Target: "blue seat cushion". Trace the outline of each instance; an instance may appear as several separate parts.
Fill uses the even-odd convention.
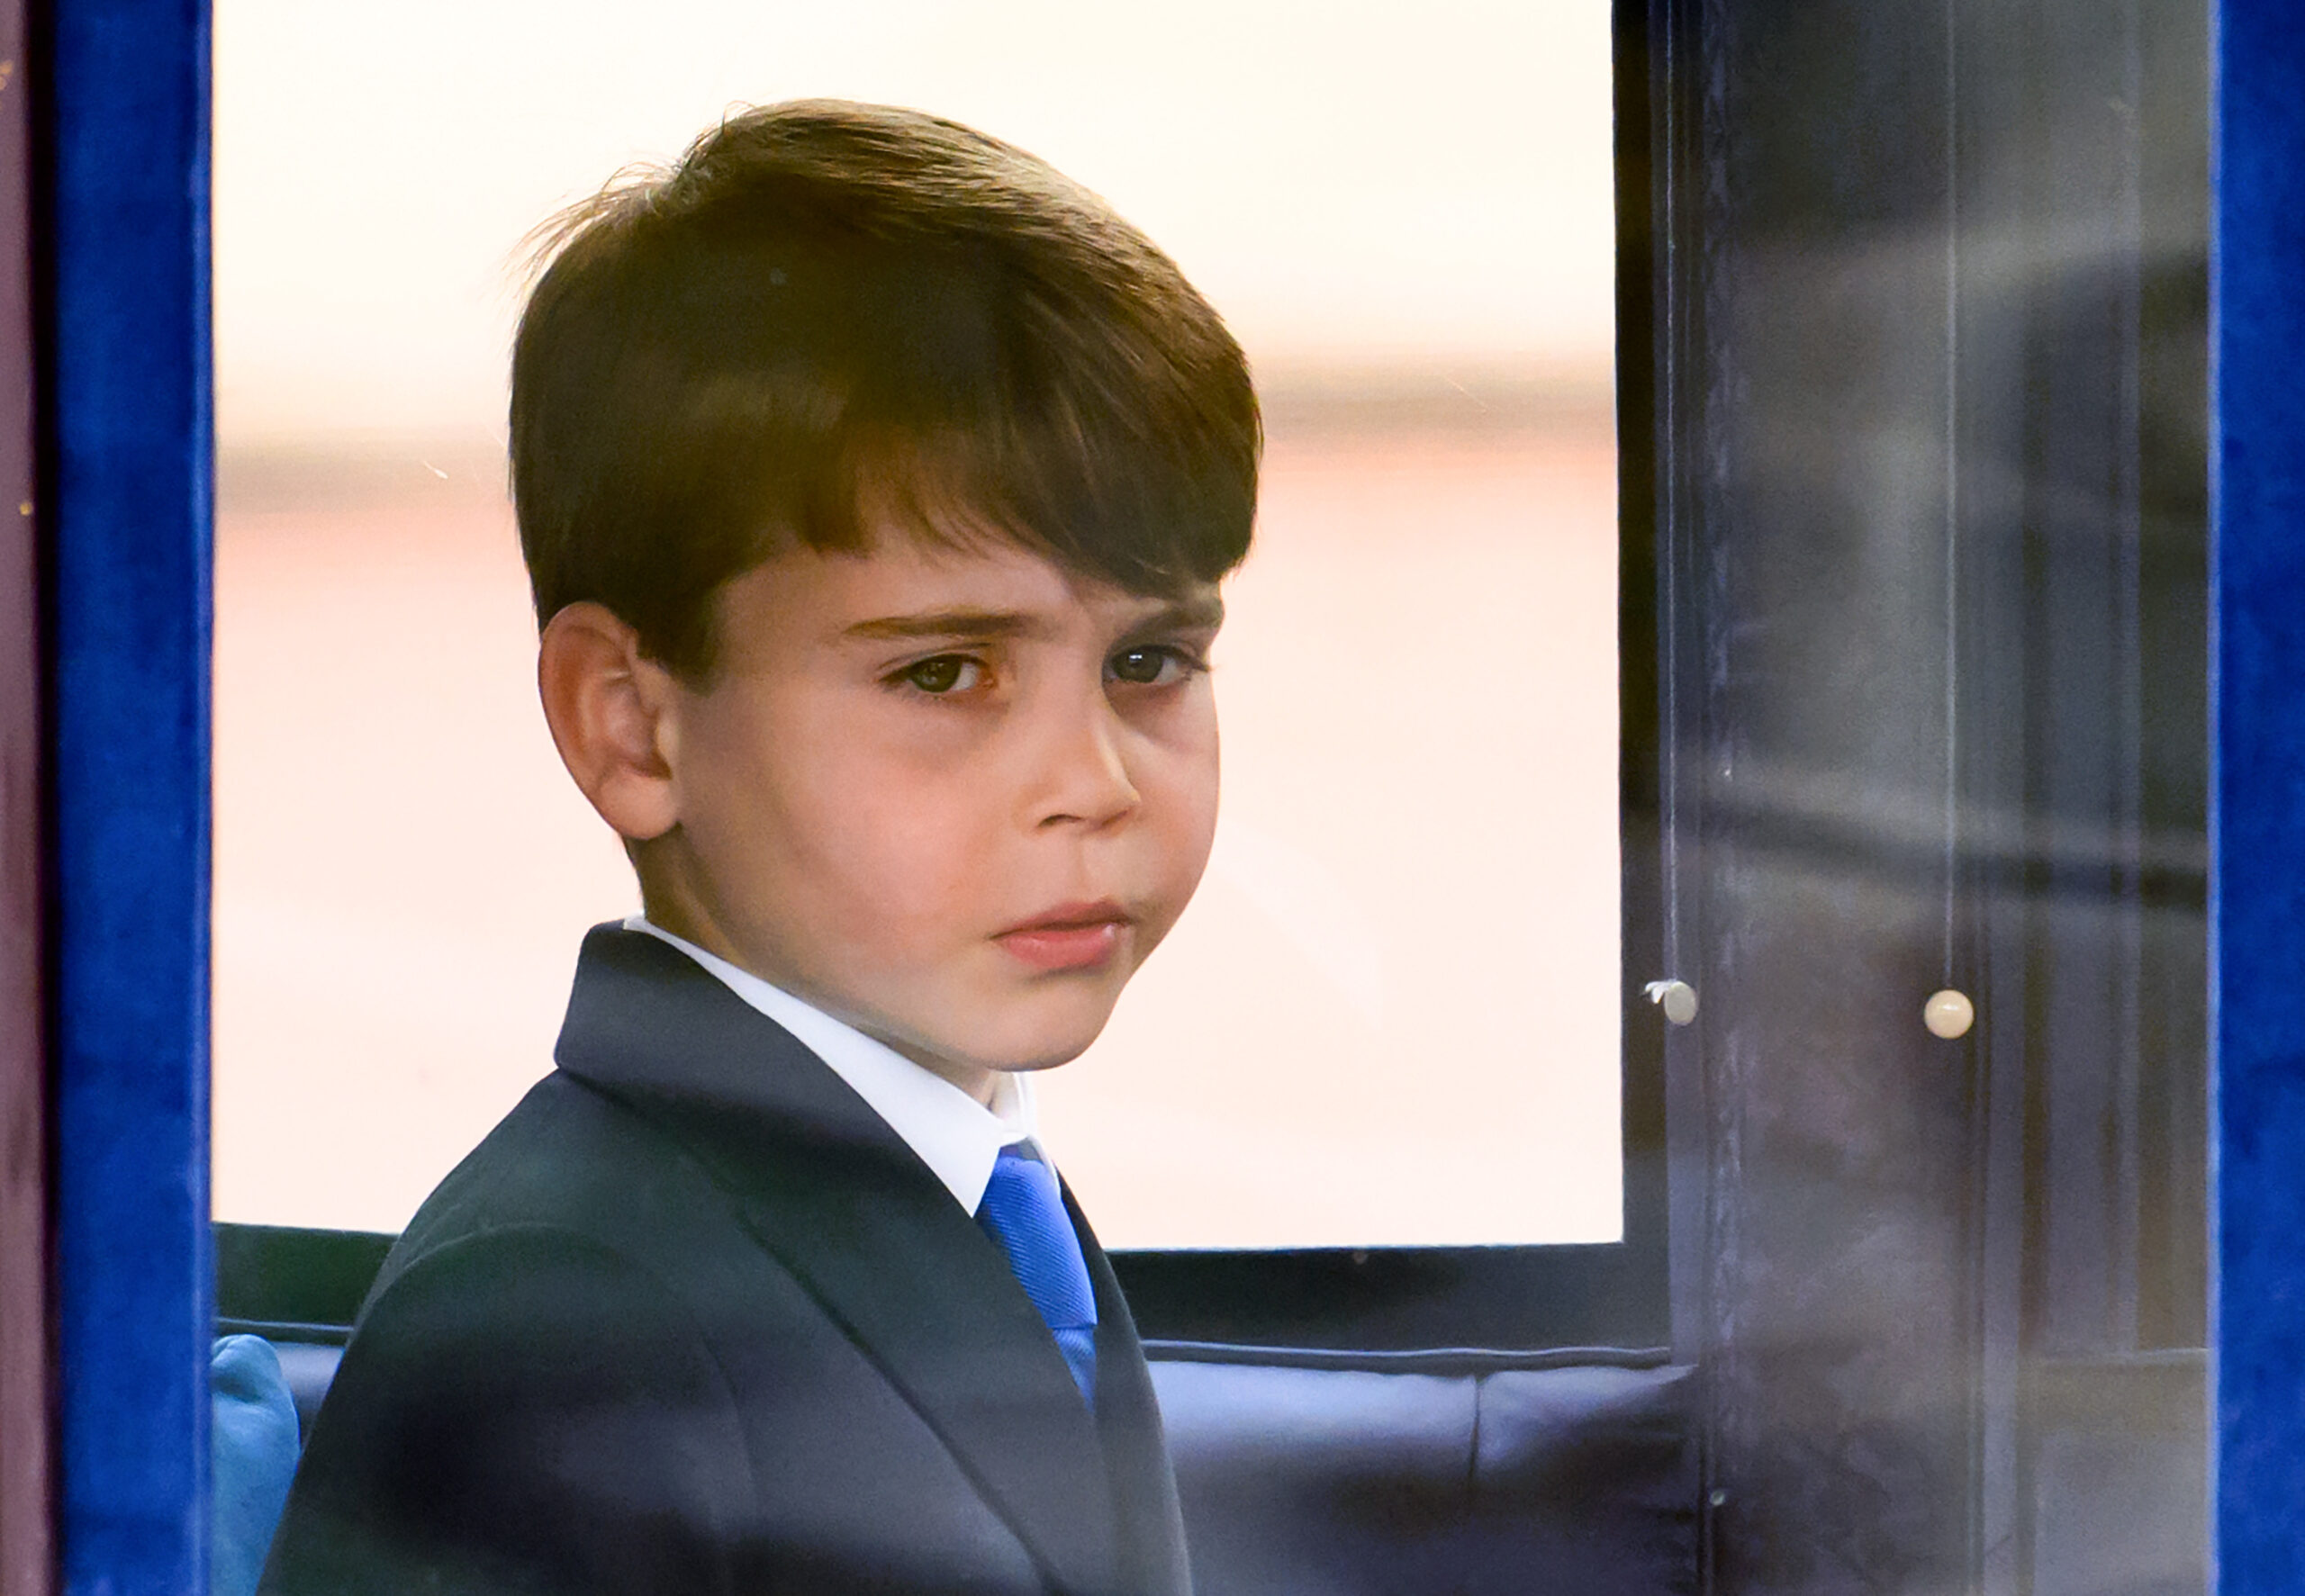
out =
[[[280,1359],[267,1341],[253,1334],[222,1336],[212,1344],[211,1366],[212,1503],[210,1591],[212,1596],[254,1596],[274,1532],[285,1504],[300,1453],[300,1431],[295,1403]]]

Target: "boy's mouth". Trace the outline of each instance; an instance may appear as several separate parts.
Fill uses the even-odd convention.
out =
[[[1107,900],[1094,904],[1066,904],[997,934],[994,940],[1011,954],[1036,969],[1062,970],[1095,968],[1110,960],[1133,919],[1119,905]]]

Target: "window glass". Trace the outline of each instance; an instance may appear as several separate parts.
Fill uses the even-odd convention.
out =
[[[1258,371],[1270,438],[1258,537],[1216,655],[1226,757],[1224,821],[1201,895],[1090,1052],[1040,1083],[1044,1138],[1111,1245],[1167,1248],[1598,1241],[1619,1234],[1615,464],[1608,14],[1601,5],[978,4],[404,4],[385,11],[222,0],[216,6],[216,328],[221,471],[216,677],[215,1207],[228,1220],[396,1231],[438,1178],[546,1069],[582,929],[637,906],[622,854],[561,771],[534,701],[534,627],[503,485],[504,370],[527,230],[630,162],[666,160],[728,104],[827,95],[924,106],[1025,146],[1103,194],[1173,256],[1234,326]]]

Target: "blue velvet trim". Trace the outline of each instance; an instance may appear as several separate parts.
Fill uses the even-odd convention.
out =
[[[60,1451],[59,1502],[63,1589],[74,1592],[197,1592],[206,1586],[211,1276],[208,1235],[208,942],[212,446],[208,238],[208,9],[203,0],[56,0],[50,9],[50,284],[42,521],[51,552],[56,1176]]]
[[[2215,1040],[2216,1535],[2221,1596],[2293,1592],[2305,1564],[2305,1026],[2297,1011],[2305,963],[2305,37],[2293,0],[2227,0],[2218,22],[2213,246],[2215,798],[2212,879]]]

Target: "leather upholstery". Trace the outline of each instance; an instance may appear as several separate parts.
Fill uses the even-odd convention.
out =
[[[1178,1475],[1198,1596],[1360,1596],[1426,1591],[1523,1596],[1648,1596],[1697,1589],[1696,1481],[1687,1412],[1691,1370],[1617,1354],[1306,1354],[1153,1343],[1146,1348]],[[335,1369],[335,1347],[284,1347],[283,1366],[299,1412],[308,1420]]]
[[[1686,1409],[1689,1370],[1532,1359],[1368,1357],[1355,1368],[1345,1355],[1320,1355],[1310,1366],[1163,1358],[1148,1348],[1179,1480],[1197,1588],[1205,1596],[1338,1596],[1419,1591],[1544,1596],[1641,1596],[1696,1589],[1696,1483]]]

